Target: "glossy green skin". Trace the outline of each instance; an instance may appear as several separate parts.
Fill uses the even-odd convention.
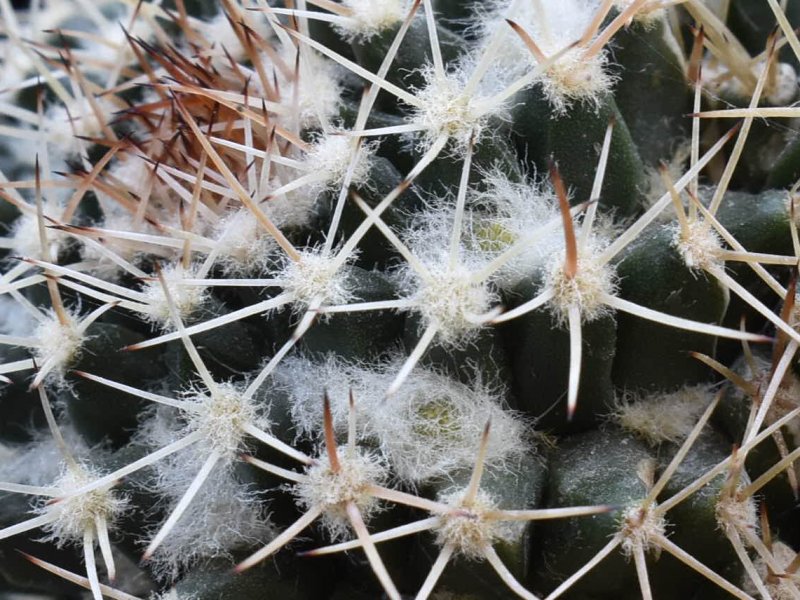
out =
[[[688,349],[714,355],[715,339],[671,329],[619,313],[583,325],[583,366],[577,415],[569,424],[565,418],[565,392],[569,360],[568,333],[543,309],[498,329],[484,329],[473,346],[459,352],[434,344],[420,362],[471,383],[471,362],[484,379],[505,383],[508,403],[537,421],[536,428],[559,435],[546,472],[538,458],[524,461],[507,472],[486,472],[482,486],[508,508],[557,507],[603,503],[624,506],[642,499],[647,489],[635,472],[639,460],[652,459],[663,470],[676,448],[669,444],[654,449],[602,421],[620,390],[664,391],[711,379],[710,371],[686,355]],[[496,167],[515,182],[545,171],[550,158],[557,163],[575,204],[589,199],[602,140],[609,122],[615,122],[609,166],[600,196],[600,209],[619,221],[642,212],[646,168],[669,158],[688,132],[690,91],[658,24],[653,30],[636,22],[616,36],[612,56],[620,78],[613,91],[594,104],[577,102],[564,114],[557,114],[535,85],[512,99],[510,122],[492,121],[475,147],[470,185],[481,187],[480,169]],[[329,542],[317,528],[310,527],[304,541],[242,576],[232,576],[229,563],[218,562],[188,570],[176,590],[203,600],[238,598],[379,598],[382,593],[361,551],[331,558],[298,560],[293,552]],[[726,312],[727,298],[715,281],[685,267],[672,245],[670,230],[654,226],[622,255],[617,262],[621,297],[679,316],[736,327],[743,312],[752,331],[761,326],[735,298]],[[800,173],[800,143],[791,140],[773,165],[756,160],[762,145],[777,140],[775,130],[757,124],[733,185],[755,193],[727,193],[717,217],[749,251],[792,254],[784,193],[762,187],[789,187]],[[587,561],[618,528],[618,513],[528,525],[513,543],[496,547],[506,565],[531,589],[545,594]],[[97,323],[77,368],[140,387],[187,389],[192,366],[179,342],[150,352],[118,353],[117,349],[153,334],[128,314],[114,310]],[[322,318],[298,344],[298,351],[318,359],[329,353],[348,360],[373,360],[401,346],[409,353],[420,336],[418,321],[394,310]],[[254,317],[193,338],[216,379],[253,374],[290,336],[298,317],[288,309]],[[72,376],[73,390],[55,394],[87,442],[109,441],[122,465],[149,450],[127,442],[148,403]],[[715,523],[715,504],[723,479],[719,478],[669,514],[669,538],[738,584],[741,569]],[[716,414],[719,429],[706,432],[662,493],[662,501],[724,457],[741,435],[751,400],[731,390]],[[394,230],[403,229],[424,204],[454,196],[461,174],[464,150],[451,145],[382,216]],[[78,549],[60,550],[31,541],[37,533],[0,542],[2,588],[43,589],[52,594],[74,593],[74,588],[44,577],[21,561],[14,548],[37,548],[37,554],[79,573],[82,567]],[[347,271],[355,289],[354,301],[386,300],[398,296],[386,273],[400,259],[374,227],[360,245],[361,255]],[[380,547],[389,570],[402,593],[414,595],[435,556],[436,546],[424,535]],[[356,188],[372,207],[399,184],[421,155],[407,149],[407,139],[383,137],[369,180],[375,185]],[[633,566],[617,552],[587,576],[568,598],[619,600],[641,597]],[[709,600],[720,592],[665,554],[647,559],[657,598]],[[35,395],[26,391],[22,375],[12,387],[0,387],[3,442],[24,441],[28,422],[40,428],[43,420]],[[456,560],[447,569],[440,585],[472,599],[511,597],[488,565]],[[160,516],[156,496],[145,491],[146,472],[127,479],[124,488],[145,511],[123,521],[114,545],[138,559],[137,535]],[[236,477],[264,491],[273,522],[283,529],[300,516],[292,497],[280,487],[285,481],[243,464],[235,467]],[[405,87],[422,84],[418,70],[430,57],[425,19],[417,18],[392,70],[391,80]],[[397,30],[388,31],[368,43],[348,43],[327,26],[315,24],[311,35],[375,72]],[[773,23],[760,0],[733,1],[730,26],[755,54]],[[318,450],[311,440],[296,442],[287,397],[267,384],[256,394],[280,439],[311,455]],[[795,505],[784,479],[765,488],[766,502],[776,530],[791,543],[800,544]],[[194,321],[226,313],[268,296],[252,290],[215,290]],[[410,109],[382,91],[367,128],[404,124]],[[329,193],[318,199],[317,223],[287,234],[298,245],[323,239],[335,198]],[[438,29],[446,64],[450,64],[465,51],[467,34],[457,26]],[[29,505],[24,496],[1,495],[0,528],[25,518]],[[339,115],[344,127],[352,127],[364,82],[347,82]],[[370,525],[375,532],[427,516],[411,509],[394,509],[379,515]],[[777,460],[776,448],[767,444],[749,457],[747,467],[753,478]],[[774,292],[765,293],[746,267],[728,264],[733,276],[774,307]],[[467,0],[434,0],[435,8],[449,19],[473,13]],[[362,212],[348,199],[337,243],[351,234],[362,220]],[[298,465],[269,448],[252,445],[254,455],[289,469]],[[508,309],[536,294],[536,282],[530,280],[505,301]],[[8,227],[17,211],[0,202],[0,223]],[[29,291],[38,304],[49,303],[44,287]],[[451,484],[437,481],[423,491],[430,497]],[[14,164],[2,169],[8,175],[28,168]],[[458,472],[452,479],[464,486],[469,472]],[[3,360],[24,356],[9,350]]]
[[[680,317],[707,323],[720,323],[725,313],[728,301],[726,292],[716,281],[701,271],[687,268],[673,244],[674,227],[654,225],[647,230],[619,257],[617,264],[620,297],[649,308]],[[714,356],[716,339],[712,336],[675,329],[620,312],[617,317],[617,351],[613,372],[614,384],[619,388],[631,390],[674,390],[684,385],[707,381],[710,375],[709,369],[687,354],[692,351]]]
[[[635,21],[616,35],[612,56],[613,62],[625,67],[618,69],[619,78],[614,87],[614,98],[626,125],[644,163],[653,168],[658,167],[660,161],[668,162],[678,148],[690,135],[689,120],[684,116],[691,111],[691,94],[686,84],[685,76],[673,46],[668,40],[671,36],[661,19],[652,24]]]
[[[504,337],[512,363],[514,390],[519,408],[535,417],[537,429],[559,434],[583,430],[597,425],[600,418],[609,412],[614,396],[611,374],[616,350],[616,324],[613,316],[607,315],[582,325],[582,348],[583,358],[577,408],[572,420],[568,422],[566,394],[570,360],[569,335],[567,327],[558,324],[548,308],[544,307],[514,320],[503,327]],[[536,287],[532,281],[524,281],[516,287],[517,294],[511,299],[510,308],[536,295]]]
[[[637,475],[635,466],[641,461],[655,458],[650,449],[634,438],[612,427],[601,431],[597,430],[573,435],[563,439],[550,455],[550,470],[546,492],[547,506],[551,507],[608,504],[619,507],[628,506],[642,499],[647,493],[646,487]],[[536,538],[538,562],[531,574],[535,590],[547,593],[581,567],[599,551],[619,529],[619,516],[614,512],[575,519],[544,521],[537,527]],[[614,552],[603,561],[602,567],[589,572],[576,586],[569,598],[620,598],[637,589],[635,570],[619,552]]]
[[[546,172],[548,162],[555,162],[570,192],[572,205],[598,198],[591,198],[595,172],[608,124],[614,122],[609,155],[615,157],[608,164],[599,198],[601,210],[614,213],[620,219],[640,212],[643,200],[645,166],[613,95],[603,95],[595,102],[578,102],[564,114],[557,113],[541,95],[541,90],[535,86],[519,94],[519,104],[512,110],[512,128],[521,139],[517,144],[523,159],[528,159],[539,172]]]
[[[76,361],[70,368],[113,380],[128,385],[146,388],[164,378],[166,371],[163,362],[161,349],[148,349],[138,353],[120,351],[123,347],[144,341],[145,337],[117,325],[105,323],[94,323],[87,331],[87,335]],[[138,424],[142,412],[151,403],[123,392],[110,393],[107,386],[70,374],[68,378],[72,388],[64,392],[67,411],[75,426],[89,444],[97,444],[105,440],[117,448],[127,443]]]

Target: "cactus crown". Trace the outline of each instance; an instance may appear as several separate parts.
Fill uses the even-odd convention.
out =
[[[593,597],[700,598],[798,597],[798,400],[797,264],[800,247],[795,212],[800,138],[779,120],[797,117],[800,12],[794,2],[617,0],[346,0],[175,2],[1,2],[0,13],[0,453],[0,592],[70,593],[58,579],[39,581],[39,568],[90,591],[94,598],[377,598]]]

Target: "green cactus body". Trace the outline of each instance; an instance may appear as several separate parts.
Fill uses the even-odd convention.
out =
[[[612,0],[343,0],[182,2],[116,1],[0,2],[0,598],[162,600],[403,600],[556,600],[800,599],[800,524],[797,501],[800,458],[797,192],[798,1]]]

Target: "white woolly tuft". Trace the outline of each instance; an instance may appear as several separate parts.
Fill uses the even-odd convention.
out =
[[[712,400],[713,394],[707,386],[698,385],[683,388],[673,393],[654,393],[642,398],[627,397],[618,403],[612,417],[622,428],[643,439],[653,447],[664,442],[680,443],[689,435],[700,416]]]
[[[531,54],[520,38],[512,32],[505,20],[511,19],[524,29],[547,57],[563,50],[580,39],[601,5],[600,0],[565,0],[558,2],[522,2],[511,0],[493,0],[484,7],[485,16],[479,28],[479,34],[484,48],[499,27],[506,38],[497,51],[495,62],[498,66],[495,77],[499,75],[506,77],[505,85],[529,71],[536,64]],[[586,57],[586,47],[580,46],[565,52],[538,80],[546,96],[556,111],[563,114],[575,101],[597,102],[602,94],[610,90],[615,78],[606,71],[607,55],[602,51],[591,57]]]
[[[521,457],[528,452],[526,424],[513,413],[502,409],[501,394],[478,382],[470,387],[428,370],[417,368],[391,399],[385,399],[385,392],[403,361],[399,359],[377,368],[349,364],[330,356],[324,363],[315,363],[299,358],[286,358],[275,372],[276,381],[289,395],[292,401],[292,418],[301,434],[317,436],[323,419],[321,397],[324,389],[328,391],[335,429],[343,434],[347,431],[349,410],[348,398],[350,390],[354,393],[358,440],[378,446],[399,479],[411,483],[419,483],[437,476],[444,476],[456,469],[470,467],[474,462],[476,441],[481,438],[487,419],[493,420],[488,446],[487,465],[491,468],[504,468],[507,461]]]
[[[174,579],[190,565],[203,558],[230,557],[230,551],[251,546],[273,536],[274,532],[263,511],[259,495],[237,481],[233,468],[240,453],[248,450],[243,426],[248,423],[268,432],[270,424],[255,400],[245,400],[242,395],[243,386],[230,383],[220,383],[214,392],[191,390],[184,393],[182,400],[191,403],[190,409],[179,411],[160,405],[142,425],[138,433],[138,441],[150,447],[164,447],[196,431],[202,432],[203,437],[192,445],[155,463],[152,467],[153,477],[152,490],[165,497],[170,509],[175,507],[211,454],[218,453],[221,457],[184,513],[153,555],[156,572],[163,578]]]
[[[17,455],[17,451],[13,446],[9,446],[2,443],[0,443],[0,465],[5,465],[14,460]],[[5,472],[5,468],[0,471],[0,477],[4,480],[8,480],[7,478],[3,478],[2,474]]]
[[[38,366],[43,366],[46,362],[51,368],[51,372],[55,377],[55,381],[59,386],[64,384],[64,372],[80,356],[81,346],[86,337],[77,330],[77,315],[67,314],[69,322],[66,326],[61,324],[54,312],[51,312],[46,319],[38,324],[34,333],[38,345],[34,350],[34,356]],[[52,381],[52,377],[48,377],[48,381]]]
[[[43,33],[61,26],[68,19],[75,19],[76,13],[74,4],[70,2],[49,3],[35,11],[27,11],[23,18],[19,18],[20,34],[23,40],[42,43],[47,43],[48,34]],[[2,62],[0,66],[0,88],[5,89],[15,86],[31,76],[36,70],[35,66],[28,53],[20,51],[14,43],[6,38],[2,45]],[[92,25],[84,22],[83,26],[93,29]]]
[[[367,42],[373,37],[400,23],[410,11],[411,3],[407,0],[342,0],[341,4],[352,12],[351,16],[345,21],[335,24],[335,29],[348,41],[354,40]]]
[[[177,264],[165,265],[162,269],[163,277],[169,292],[171,301],[183,321],[190,316],[200,307],[208,292],[206,287],[195,285],[181,285],[180,282],[185,279],[190,279],[196,277],[194,267],[185,268],[178,262]],[[148,311],[144,316],[148,321],[158,324],[163,328],[173,327],[170,308],[161,280],[146,281],[141,293],[145,294]]]
[[[791,577],[776,576],[760,555],[753,561],[756,571],[765,585],[768,592],[773,600],[797,600],[798,586],[796,573]],[[788,545],[780,541],[773,541],[771,552],[773,560],[782,568],[781,570],[785,573],[792,563],[796,556],[796,552]],[[753,597],[758,597],[760,593],[749,577],[743,574],[742,589]]]
[[[730,535],[747,531],[757,534],[759,527],[758,510],[756,502],[752,496],[739,499],[736,494],[725,496],[718,501],[716,507],[716,517],[719,527]],[[746,473],[742,473],[740,485],[746,485],[750,483]]]
[[[192,446],[202,457],[206,457],[213,451],[219,452],[225,461],[233,461],[245,447],[244,441],[246,436],[242,428],[248,423],[268,431],[270,426],[268,419],[261,414],[259,405],[254,398],[247,399],[243,396],[244,386],[231,383],[219,383],[213,391],[190,391],[184,394],[183,400],[192,403],[192,408],[185,413],[186,424],[179,437],[194,431],[202,431],[203,439]]]
[[[216,260],[226,275],[251,275],[266,272],[275,256],[275,252],[278,247],[274,239],[263,227],[250,210],[243,208],[229,213],[218,222],[214,234],[216,240],[215,249],[218,254]],[[290,209],[295,205],[291,200],[277,198],[262,205],[270,208],[279,204]],[[272,221],[280,228],[281,223],[267,210]]]
[[[353,297],[353,292],[339,266],[336,258],[329,257],[318,251],[311,250],[302,252],[299,261],[286,260],[284,266],[276,277],[283,282],[284,290],[293,295],[295,310],[303,310],[315,299],[321,300],[324,304],[335,305],[344,304]]]
[[[300,189],[282,195],[270,197],[259,205],[274,224],[281,229],[285,228],[302,227],[311,224],[316,200],[316,190]],[[263,234],[271,238],[262,225],[258,225]]]
[[[37,322],[19,303],[8,296],[4,295],[0,295],[0,333],[15,336],[25,336],[32,335],[36,327]]]
[[[342,90],[340,79],[341,70],[337,64],[309,50],[300,54],[299,71],[299,79],[286,78],[280,69],[275,69],[284,104],[291,106],[296,94],[298,104],[297,109],[291,108],[291,119],[298,119],[301,128],[325,127],[337,113],[341,102]],[[292,46],[282,48],[281,57],[290,68],[294,69],[296,58],[296,49]],[[259,82],[255,79],[256,87],[260,90]]]
[[[797,94],[798,80],[797,74],[793,66],[789,63],[778,63],[776,71],[775,80],[767,91],[766,99],[769,103],[775,106],[782,106],[790,104],[795,100]]]
[[[89,142],[80,141],[77,136],[93,138],[103,137],[103,126],[110,121],[117,108],[100,98],[94,99],[102,114],[102,121],[100,121],[87,100],[76,100],[69,108],[62,104],[52,104],[46,111],[45,116],[47,140],[50,151],[60,157],[68,157],[77,153]]]
[[[567,277],[564,271],[564,253],[558,254],[553,257],[548,271],[545,275],[544,286],[553,288],[554,296],[549,305],[553,315],[561,325],[567,324],[570,306],[578,306],[583,322],[590,322],[611,313],[611,309],[602,301],[603,294],[614,295],[616,291],[616,274],[611,266],[601,264],[595,257],[600,253],[593,244],[589,243],[583,253],[579,254],[577,272],[573,278]]]
[[[137,154],[132,153],[120,156],[119,160],[115,160],[107,170],[106,175],[112,177],[124,186],[125,190],[139,198],[144,198],[146,192],[151,179],[153,179],[150,201],[154,204],[147,205],[151,208],[155,205],[155,201],[168,193],[167,188],[154,172],[154,167]],[[109,200],[105,204],[118,209],[117,202],[100,192],[100,198]]]
[[[436,73],[432,66],[427,65],[421,70],[426,83],[424,87],[413,91],[421,106],[415,108],[409,120],[413,123],[422,126],[424,130],[417,145],[424,152],[439,136],[446,135],[455,143],[457,148],[464,149],[473,139],[478,141],[484,131],[489,116],[480,109],[480,99],[474,94],[466,94],[464,90],[469,74],[463,68],[450,71],[443,76]],[[503,106],[494,107],[494,112],[501,113]]]
[[[309,191],[309,195],[313,197],[324,191],[337,190],[342,185],[356,147],[355,139],[351,137],[334,133],[328,133],[317,138],[305,156],[304,162],[309,173],[324,175],[324,179],[320,182],[313,184]],[[374,144],[362,144],[358,162],[354,168],[351,180],[351,184],[356,186],[367,181],[372,163],[372,159],[377,148]]]
[[[646,551],[658,547],[653,540],[654,537],[663,536],[666,530],[666,520],[654,510],[644,509],[638,504],[633,504],[624,510],[620,516],[620,531],[623,537],[621,547],[624,554],[628,557],[632,556],[636,548],[640,547]]]
[[[147,221],[134,225],[134,216],[115,201],[98,192],[98,196],[103,206],[103,215],[102,222],[97,225],[107,230],[135,232],[154,235],[162,235],[161,231]],[[142,243],[129,241],[106,236],[96,241],[119,257],[136,265],[145,253],[168,260],[174,259],[178,254],[175,249],[161,246],[151,245],[145,249]],[[81,249],[82,259],[91,265],[91,272],[100,277],[115,277],[120,271],[121,267],[93,245],[84,243]],[[158,217],[161,225],[175,225],[174,218],[161,212]]]
[[[547,71],[540,81],[545,94],[558,113],[565,113],[575,101],[583,101],[596,104],[600,102],[600,97],[611,89],[615,78],[606,71],[607,57],[604,51],[591,58],[587,58],[581,49],[572,49],[566,53],[552,66]]]
[[[680,227],[676,225],[673,240],[673,244],[679,251],[686,265],[691,269],[698,269],[703,270],[714,267],[721,267],[724,261],[719,257],[722,249],[721,241],[719,237],[709,224],[703,221],[692,221],[688,225],[686,234]]]
[[[753,88],[749,85],[742,83],[725,64],[712,58],[703,63],[703,86],[716,95],[726,98],[749,99],[753,93]],[[783,106],[791,104],[795,99],[797,94],[798,78],[794,67],[788,63],[779,62],[773,65],[774,75],[767,82],[763,96],[767,103],[773,106]],[[763,60],[751,67],[750,71],[756,79],[760,76],[767,63]]]
[[[11,250],[16,256],[42,259],[42,247],[37,216],[35,212],[24,212],[12,223],[10,235],[13,239],[13,245]],[[47,237],[50,255],[54,258],[57,254],[60,246],[68,241],[68,236],[59,230],[47,229]],[[43,214],[45,218],[45,226],[52,224],[47,218],[52,218],[57,221],[61,212],[61,208],[46,202],[43,207]]]
[[[305,479],[294,486],[293,490],[297,503],[306,510],[312,507],[322,507],[321,523],[333,541],[353,535],[346,510],[346,503],[354,502],[366,523],[381,509],[379,501],[368,493],[368,485],[384,486],[389,476],[387,466],[378,454],[359,448],[351,455],[347,446],[339,446],[338,455],[341,468],[338,472],[332,471],[327,453],[321,452],[315,463],[307,469]]]
[[[218,471],[230,471],[240,454],[248,450],[247,435],[242,428],[246,423],[269,432],[270,422],[261,412],[262,407],[253,399],[243,399],[243,386],[230,383],[219,383],[214,393],[203,390],[190,390],[184,393],[182,400],[191,404],[187,409],[179,411],[169,407],[159,406],[141,426],[137,435],[138,442],[148,447],[164,447],[198,431],[203,434],[202,438],[185,449],[155,463],[154,467],[158,480],[158,488],[163,493],[179,498],[183,493],[208,457],[215,452],[221,456],[211,476]]]
[[[82,541],[85,530],[95,530],[97,518],[101,518],[111,525],[124,512],[128,505],[128,499],[112,492],[110,486],[105,486],[99,489],[75,496],[65,498],[56,503],[39,505],[35,512],[55,516],[55,520],[43,527],[47,534],[42,541],[54,541],[58,547],[64,544]],[[100,477],[101,473],[86,465],[74,466],[70,465],[64,469],[60,477],[52,485],[64,495],[89,484]]]
[[[192,566],[206,558],[234,560],[233,552],[246,549],[264,543],[275,536],[275,531],[265,512],[261,496],[239,481],[232,470],[218,468],[213,470],[184,513],[150,559],[153,570],[160,579],[174,580]],[[155,464],[156,478],[151,490],[165,497],[160,506],[169,514],[190,484],[200,467],[202,461],[188,463],[181,452]],[[148,542],[157,528],[151,528],[141,539]]]
[[[481,209],[471,230],[472,236],[469,243],[483,250],[501,253],[545,224],[559,218],[557,201],[551,187],[533,177],[531,181],[518,182],[512,181],[500,169],[494,169],[483,176],[484,189],[473,194],[472,201]],[[527,279],[542,269],[554,253],[564,250],[564,233],[560,228],[555,228],[532,244],[528,244],[524,251],[506,264],[492,276],[492,280],[502,289],[509,289],[523,279]]]
[[[476,335],[481,326],[475,323],[474,319],[486,313],[500,298],[484,283],[476,284],[471,279],[472,271],[462,265],[457,265],[455,269],[444,268],[440,265],[435,265],[440,268],[430,268],[431,282],[418,282],[418,287],[411,296],[417,305],[416,308],[422,316],[426,324],[437,323],[439,341],[447,345],[463,347]]]
[[[23,81],[35,71],[35,66],[33,62],[26,53],[19,51],[9,44],[4,44],[3,51],[3,60],[0,66],[0,89],[6,90],[15,86]],[[0,94],[0,99],[7,100],[13,100],[16,93],[5,91]]]
[[[467,506],[464,501],[465,490],[455,490],[439,496],[438,501],[450,505],[453,510],[442,516],[442,524],[435,529],[436,543],[441,546],[448,544],[454,547],[458,554],[472,560],[483,560],[487,546],[492,546],[499,542],[511,542],[525,524],[486,518],[486,514],[499,508],[495,500],[483,490],[479,490],[474,501]]]
[[[36,439],[29,443],[10,447],[9,456],[3,456],[0,462],[0,481],[10,482],[41,487],[52,485],[63,473],[63,452],[49,431],[36,432]],[[85,463],[92,457],[98,462],[98,456],[103,452],[102,448],[96,447],[91,448],[87,447],[80,434],[68,423],[60,422],[59,428],[66,443],[75,458],[81,463]]]
[[[488,282],[474,282],[473,277],[495,254],[492,248],[488,252],[475,244],[461,246],[458,259],[454,267],[450,265],[449,247],[454,214],[451,209],[439,210],[428,210],[420,214],[415,221],[415,226],[403,234],[404,240],[414,255],[430,273],[430,278],[423,278],[411,265],[404,263],[395,270],[394,275],[403,294],[414,302],[413,310],[421,315],[424,321],[423,327],[433,323],[438,324],[438,341],[451,346],[463,347],[472,341],[483,325],[477,320],[499,302],[499,295]],[[470,215],[466,215],[464,220],[469,220]]]
[[[131,51],[126,34],[149,42],[154,38],[155,32],[150,20],[158,14],[159,5],[152,3],[143,3],[139,6],[122,2],[103,0],[94,4],[102,7],[102,11],[108,22],[108,26],[96,32],[110,44],[103,44],[85,40],[78,40],[78,44],[84,50],[84,54],[98,61],[104,61],[114,64],[122,63],[129,64],[135,61],[135,54]],[[73,4],[70,22],[71,26],[75,27],[72,20],[79,14],[81,8]],[[86,23],[76,29],[83,29],[89,27],[97,29],[97,25],[87,18]],[[135,21],[130,23],[135,9],[138,15]],[[97,67],[105,71],[108,67]]]
[[[634,21],[641,23],[647,27],[652,27],[657,21],[666,19],[666,14],[665,3],[661,0],[649,0],[639,9],[633,17]],[[615,0],[613,4],[618,11],[621,12],[628,8],[633,4],[635,0]]]

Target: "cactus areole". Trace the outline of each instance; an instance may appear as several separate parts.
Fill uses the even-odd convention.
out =
[[[172,600],[572,599],[577,600],[800,600],[800,321],[798,311],[800,148],[800,0],[0,0],[0,598]]]

